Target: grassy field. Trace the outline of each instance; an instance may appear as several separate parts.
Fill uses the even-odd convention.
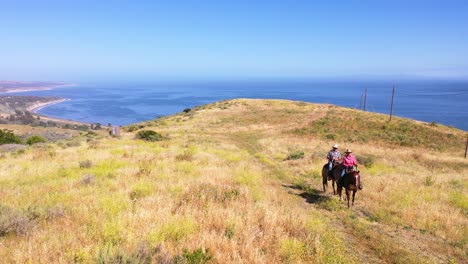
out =
[[[112,138],[102,135],[77,135],[71,140],[50,144],[33,145],[26,150],[0,155],[0,259],[5,263],[291,263],[466,263],[468,251],[468,161],[463,158],[466,133],[452,128],[397,118],[387,124],[387,116],[331,106],[288,101],[240,99],[215,103],[172,116],[129,126],[121,138]],[[322,193],[321,172],[327,151],[334,142],[340,144],[341,148],[351,148],[359,160],[365,190],[357,192],[355,207],[349,208],[329,191]],[[155,130],[164,136],[164,141],[152,142],[134,139],[138,130]]]

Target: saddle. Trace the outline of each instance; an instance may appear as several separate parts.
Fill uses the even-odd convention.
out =
[[[338,160],[335,160],[333,161],[332,170],[337,166],[341,164],[342,163]],[[328,171],[328,180],[332,180],[333,176],[332,175],[332,171]],[[327,162],[326,166],[328,164]]]
[[[345,167],[345,172],[347,173],[356,171],[358,169],[354,166],[350,167]]]

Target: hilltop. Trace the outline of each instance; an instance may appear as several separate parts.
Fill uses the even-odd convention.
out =
[[[101,134],[83,132],[70,139],[55,143],[33,145],[25,150],[1,155],[0,167],[0,258],[8,262],[73,262],[78,263],[124,261],[131,263],[297,263],[461,263],[467,262],[468,212],[467,184],[468,162],[463,156],[466,131],[396,117],[388,124],[388,116],[329,105],[279,100],[261,100],[235,99],[184,110],[179,114],[125,127],[122,137],[114,138]],[[357,193],[355,206],[349,209],[328,191],[322,193],[321,172],[327,151],[333,143],[353,150],[359,161],[365,189]],[[147,130],[157,131],[163,140],[151,142],[135,138],[138,133]]]

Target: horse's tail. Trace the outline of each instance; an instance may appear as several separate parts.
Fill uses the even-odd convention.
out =
[[[328,182],[327,181],[328,173],[328,164],[325,164],[322,168],[322,178],[324,183]]]

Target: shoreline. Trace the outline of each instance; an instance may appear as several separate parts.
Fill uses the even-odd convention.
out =
[[[66,101],[70,101],[70,99],[60,99],[58,100],[51,101],[49,102],[41,103],[37,103],[32,105],[28,107],[27,108],[26,110],[32,113],[37,114],[38,114],[37,112],[42,109],[48,106],[61,103]]]
[[[85,125],[90,126],[91,124],[92,123],[88,123],[77,121],[65,119],[60,118],[52,117],[38,113],[38,111],[39,111],[44,108],[49,106],[61,103],[72,100],[70,99],[58,99],[60,100],[56,100],[44,103],[39,103],[32,105],[26,109],[29,111],[34,114],[38,116],[43,120],[62,123],[66,123],[76,125]]]

